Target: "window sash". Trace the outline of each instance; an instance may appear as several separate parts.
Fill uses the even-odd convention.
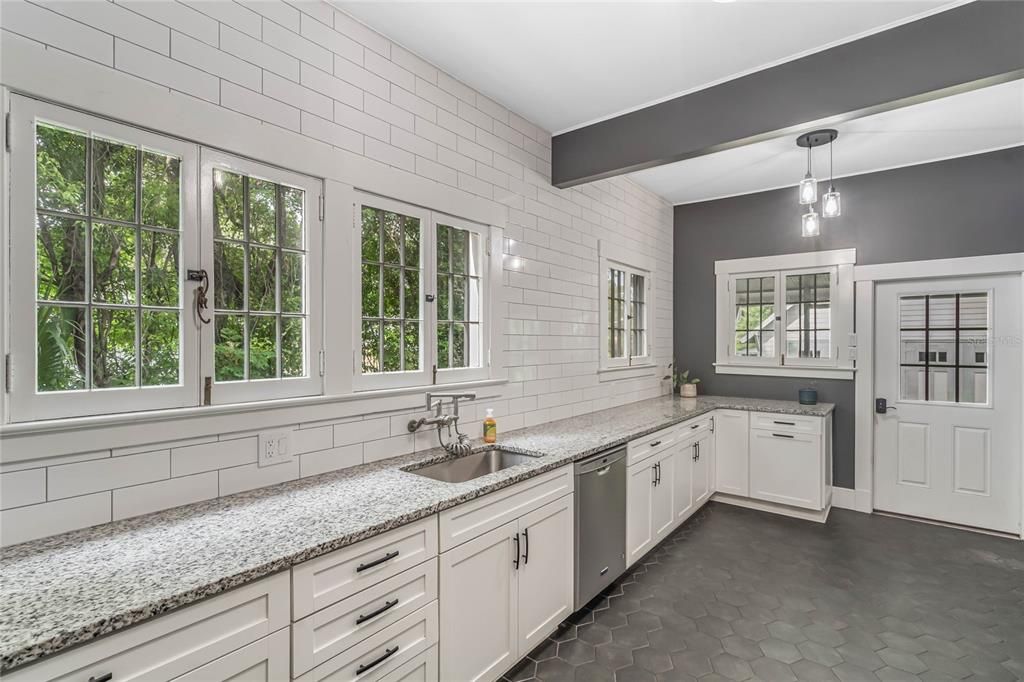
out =
[[[318,205],[323,189],[320,180],[231,155],[220,151],[203,148],[201,152],[200,207],[202,230],[202,266],[210,277],[208,316],[212,321],[202,327],[202,377],[211,379],[210,405],[316,395],[323,393],[323,379],[320,373],[320,355],[323,343],[322,261],[322,227]],[[245,321],[244,338],[248,339],[255,325],[272,319],[275,323],[275,337],[282,333],[284,323],[305,317],[303,375],[296,377],[279,376],[231,381],[216,381],[216,329],[217,321],[215,247],[217,243],[233,245],[248,244],[242,255],[257,249],[274,252],[276,271],[273,310],[254,310],[248,297],[249,269],[245,268],[246,296],[241,313],[231,309],[220,310],[221,315],[240,315]],[[280,300],[280,265],[285,255],[299,252],[279,245],[272,249],[252,244],[260,239],[232,240],[217,237],[214,210],[214,174],[217,169],[303,191],[303,246],[304,258],[303,279],[304,300],[301,314],[291,314],[283,309]],[[280,348],[275,346],[277,375],[282,375]],[[247,194],[245,212],[250,212]]]
[[[599,365],[603,370],[651,364],[652,340],[652,275],[650,271],[630,266],[602,256],[600,278],[600,314],[599,319],[601,327]],[[638,280],[642,281],[641,296],[634,298],[635,285]],[[643,346],[639,349],[635,348],[638,342]]]
[[[433,378],[435,385],[485,379],[490,376],[490,360],[492,339],[491,324],[494,319],[492,289],[492,273],[494,266],[488,252],[489,229],[485,226],[433,211],[431,215],[431,258],[434,265],[433,274],[435,302],[429,305],[432,312],[429,316],[432,326],[429,346],[432,350],[431,363],[437,364],[438,370]],[[439,290],[442,278],[448,280],[446,284],[453,287],[459,275],[453,274],[450,278],[437,266],[438,256],[436,249],[441,225],[468,232],[470,236],[468,248],[476,253],[466,253],[470,262],[467,269],[476,268],[477,289],[474,293],[469,277],[466,281],[467,286],[464,318],[471,318],[466,324],[465,344],[468,366],[442,368],[438,355],[441,351],[438,346],[439,330],[443,331],[441,313],[441,298]],[[454,298],[449,298],[448,320],[454,321]],[[450,335],[449,351],[454,340],[454,327]],[[475,340],[469,336],[473,331]]]
[[[401,202],[356,191],[353,206],[353,261],[352,289],[355,293],[353,318],[353,389],[358,390],[372,390],[392,388],[437,385],[490,378],[494,366],[491,362],[493,331],[494,258],[487,248],[491,228]],[[417,369],[364,374],[362,367],[363,284],[362,279],[362,210],[364,206],[419,219],[421,232],[419,242],[421,279],[419,297],[421,366]],[[437,237],[441,225],[471,232],[478,239],[479,273],[479,292],[476,300],[468,299],[466,305],[478,308],[477,320],[472,323],[477,329],[478,342],[470,345],[472,366],[449,368],[439,367],[437,342],[439,326],[451,321],[451,316],[439,321],[439,277],[444,278],[446,286],[450,285],[450,271],[439,272],[437,265]]]
[[[742,273],[735,273],[729,276],[728,314],[729,318],[727,328],[724,321],[720,323],[720,329],[729,333],[728,347],[729,365],[805,367],[833,367],[838,365],[837,349],[839,340],[835,337],[835,326],[837,299],[837,267],[831,267]],[[827,301],[829,308],[829,325],[827,329],[818,327],[819,331],[829,331],[829,354],[825,357],[802,357],[788,353],[787,340],[790,331],[786,324],[788,309],[786,284],[789,277],[827,274],[829,278]],[[742,282],[759,279],[772,279],[774,286],[772,300],[774,321],[770,326],[773,348],[772,354],[752,356],[740,353],[737,349],[737,338],[740,332],[736,327],[737,309],[744,305],[750,305],[749,299],[744,303]],[[770,325],[762,325],[761,329],[767,331]],[[759,340],[765,335],[759,333]]]
[[[11,137],[27,143],[12,145],[11,162],[10,306],[8,319],[14,328],[30,327],[34,332],[11,334],[9,347],[14,361],[12,367],[10,420],[15,422],[76,416],[84,416],[195,405],[199,395],[197,373],[198,335],[188,310],[191,291],[183,279],[187,263],[195,261],[198,245],[194,205],[189,202],[189,188],[195,187],[198,152],[197,145],[14,94],[11,98]],[[135,232],[176,233],[179,240],[178,305],[152,307],[141,302],[139,265],[136,259],[134,302],[125,305],[97,302],[88,293],[82,307],[131,311],[140,316],[149,310],[179,311],[179,375],[177,384],[44,392],[37,391],[36,286],[36,159],[35,130],[37,122],[43,123],[179,158],[179,225],[176,231],[144,228],[138,223],[142,209],[137,165],[135,218],[125,223],[96,217],[96,224],[122,225]],[[135,357],[137,379],[142,359]],[[140,339],[135,339],[135,355],[139,355]],[[91,337],[92,328],[83,331]]]

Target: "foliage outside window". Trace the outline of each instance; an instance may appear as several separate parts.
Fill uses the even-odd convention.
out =
[[[603,335],[601,342],[601,368],[609,368],[648,364],[650,353],[649,295],[650,275],[648,271],[635,268],[601,257],[602,276],[601,293],[602,297],[601,320]]]
[[[180,244],[180,198],[179,157],[41,122],[36,125],[36,240],[37,342],[36,387],[39,392],[96,390],[116,388],[176,385],[180,383],[182,326]]]
[[[775,357],[775,276],[762,276],[737,278],[735,282],[735,323],[735,354],[744,357]]]
[[[213,171],[214,260],[215,356],[215,378],[216,382],[302,377],[306,375],[306,317],[304,279],[306,254],[304,250],[304,190],[215,167]]]
[[[484,301],[486,276],[484,228],[388,200],[368,197],[355,206],[359,222],[359,283],[361,307],[358,332],[357,388],[422,385],[481,378],[486,375],[487,337],[484,327]]]

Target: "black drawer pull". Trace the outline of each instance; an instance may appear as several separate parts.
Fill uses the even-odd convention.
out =
[[[112,673],[109,672],[98,676],[91,676],[87,682],[109,682],[112,678]]]
[[[370,662],[357,667],[356,674],[359,675],[364,673],[378,665],[396,653],[400,649],[397,645],[393,647],[386,649],[382,655]]]
[[[696,425],[691,425],[691,430],[693,430],[701,427],[703,425],[699,424],[694,424]]]
[[[655,447],[661,444],[661,442],[663,441],[659,440],[651,443],[650,444],[651,447]]]
[[[783,421],[776,421],[778,420],[772,422],[775,424],[780,425],[795,426],[796,424],[795,422]]]
[[[384,605],[373,611],[365,615],[361,614],[358,617],[355,622],[358,625],[376,617],[392,608],[399,603],[398,598],[387,601]]]
[[[364,564],[359,564],[356,569],[356,572],[361,572],[377,566],[398,556],[400,551],[394,550],[387,553],[383,556],[379,558]]]
[[[793,435],[785,434],[772,433],[772,436],[780,438],[793,439],[794,437]]]

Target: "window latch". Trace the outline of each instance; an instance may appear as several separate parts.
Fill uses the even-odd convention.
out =
[[[209,287],[209,278],[206,270],[193,270],[191,269],[187,271],[187,281],[200,283],[195,294],[195,310],[197,318],[204,324],[209,324],[211,320],[203,314],[208,307],[208,299],[207,294]]]

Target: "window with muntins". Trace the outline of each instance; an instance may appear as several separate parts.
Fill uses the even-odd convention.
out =
[[[488,297],[501,271],[490,264],[487,246],[490,228],[385,198],[360,194],[354,209],[357,217],[359,241],[359,312],[354,387],[367,389],[438,384],[488,378],[490,363]]]
[[[775,334],[775,276],[739,277],[734,281],[735,297],[735,325],[735,355],[743,357],[766,358],[774,358],[776,353]]]
[[[317,394],[322,391],[315,357],[321,346],[318,201],[320,181],[203,149],[194,144],[20,96],[12,96],[11,177],[10,308],[11,421],[28,421]],[[202,290],[206,291],[207,308],[196,309]]]
[[[650,364],[650,272],[602,257],[601,262],[602,273],[601,286],[602,304],[600,317],[603,330],[601,342],[601,368],[608,369]]]
[[[785,275],[785,305],[786,355],[791,358],[829,358],[831,354],[830,322],[831,318],[831,272]]]
[[[989,387],[988,345],[990,340],[989,297],[988,292],[966,292],[951,294],[925,294],[900,297],[899,305],[901,362],[900,373],[900,398],[904,401],[928,401],[973,404],[987,404]]]

